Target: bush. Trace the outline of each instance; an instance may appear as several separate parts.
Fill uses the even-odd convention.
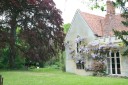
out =
[[[104,63],[101,61],[94,61],[93,65],[92,68],[93,66],[93,71],[94,71],[93,75],[96,76],[96,75],[101,76],[105,75],[105,71],[106,67]]]
[[[1,52],[0,57],[0,68],[3,69],[8,69],[9,67],[9,61],[8,63],[9,59],[9,48],[7,47],[3,49],[0,51]],[[15,65],[15,68],[12,69],[19,69],[24,68],[24,64],[25,62],[23,57],[20,57],[23,55],[19,55],[18,57],[18,50],[16,56],[16,57],[14,61]]]

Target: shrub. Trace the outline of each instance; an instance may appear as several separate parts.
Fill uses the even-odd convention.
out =
[[[93,73],[94,76],[99,75],[100,76],[105,75],[105,71],[106,67],[104,63],[101,61],[94,61],[92,68],[93,66],[94,75]]]

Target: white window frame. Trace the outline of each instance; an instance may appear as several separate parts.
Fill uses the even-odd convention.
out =
[[[109,56],[108,55],[106,55],[108,60],[109,59],[110,62],[109,62],[109,64],[108,64],[108,61],[107,61],[107,69],[106,69],[108,74],[111,74],[114,75],[114,73],[112,72],[112,58],[114,58],[114,61],[115,61],[115,75],[119,74],[118,75],[121,74],[121,54],[120,54],[120,51],[115,51],[115,52],[112,51],[110,50],[109,52]],[[119,57],[118,57],[120,61],[120,73],[117,72],[117,57],[116,57],[116,53],[119,52]],[[114,53],[114,57],[111,56],[111,53]],[[108,66],[108,65],[110,65],[110,66]],[[108,67],[110,67],[110,69]],[[110,70],[108,71],[108,70]],[[110,72],[110,73],[109,72]]]

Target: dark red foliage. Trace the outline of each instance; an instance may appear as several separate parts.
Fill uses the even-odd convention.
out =
[[[32,4],[32,5],[36,4],[36,1],[38,0],[27,0],[28,4]]]
[[[59,51],[62,51],[64,46],[63,45],[64,36],[65,36],[63,32],[62,25],[63,21],[61,17],[61,11],[56,8],[54,3],[53,0],[0,0],[0,16],[4,16],[4,18],[2,19],[0,19],[0,37],[2,37],[0,41],[0,49],[3,49],[4,46],[1,46],[8,44],[8,45],[10,49],[10,59],[13,58],[15,58],[15,53],[17,53],[17,51],[22,51],[19,53],[24,53],[24,56],[34,61],[45,61],[49,59],[54,56],[56,56]],[[19,28],[19,32],[15,31]],[[4,42],[5,44],[2,43]],[[14,60],[9,60],[12,61]]]

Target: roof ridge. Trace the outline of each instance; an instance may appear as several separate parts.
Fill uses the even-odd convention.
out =
[[[94,16],[96,16],[104,18],[106,17],[102,16],[90,13],[86,12],[82,12],[80,13],[84,14],[82,13],[87,14]]]
[[[128,30],[127,27],[123,26],[121,23],[121,22],[123,19],[120,15],[122,14],[118,14],[113,16],[106,14],[106,16],[105,17],[93,14],[85,12],[80,12],[81,15],[90,28],[94,33],[99,35],[102,36],[107,34],[107,33],[111,35],[113,35],[112,30],[111,30],[113,26],[114,28],[115,29],[120,31],[123,30]],[[110,24],[112,25],[108,24],[107,24],[108,22],[112,21],[114,21]],[[111,16],[112,17],[114,18],[111,20]]]

